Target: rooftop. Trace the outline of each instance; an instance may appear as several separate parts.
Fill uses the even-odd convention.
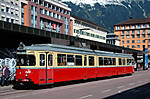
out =
[[[110,31],[106,29],[102,27],[101,27],[98,25],[88,20],[77,17],[77,16],[72,15],[70,16],[76,19],[86,23],[86,24],[90,24],[88,25],[93,26],[100,30],[105,32],[109,32]]]
[[[118,24],[114,24],[117,25],[124,25],[137,24],[141,24],[150,23],[150,18],[133,18],[135,19],[130,19],[120,23]]]

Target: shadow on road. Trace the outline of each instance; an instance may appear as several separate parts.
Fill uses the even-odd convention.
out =
[[[121,92],[112,96],[110,96],[103,99],[150,99],[150,83],[149,83],[147,84],[146,84],[142,86],[137,87],[123,92]]]

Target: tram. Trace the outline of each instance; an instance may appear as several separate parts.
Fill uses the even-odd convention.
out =
[[[15,79],[16,83],[24,83],[22,84],[31,83],[37,85],[43,85],[52,84],[56,82],[70,81],[77,80],[88,79],[93,78],[110,76],[127,74],[131,74],[135,71],[134,70],[133,62],[134,60],[131,54],[116,53],[103,51],[87,49],[85,48],[79,48],[66,46],[50,44],[37,44],[30,46],[26,46],[19,48],[18,47],[17,56],[16,76]]]

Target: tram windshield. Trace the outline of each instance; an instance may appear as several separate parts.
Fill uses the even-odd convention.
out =
[[[33,55],[17,55],[17,66],[35,66],[35,62],[36,64],[35,60],[35,56]]]

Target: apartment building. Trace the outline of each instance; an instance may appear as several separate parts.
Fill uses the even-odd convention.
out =
[[[106,36],[108,32],[109,31],[93,23],[83,19],[77,18],[79,17],[71,16],[71,36],[75,36],[81,38],[90,40],[100,42],[106,43]]]
[[[21,24],[22,19],[21,16],[22,13],[20,12],[22,11],[21,8],[22,4],[27,2],[25,1],[27,0],[0,0],[0,20],[16,24]]]
[[[148,48],[149,52],[150,50],[150,18],[139,18],[137,19],[130,19],[128,20],[115,25],[114,26],[114,32],[120,39],[120,45],[125,47],[134,49],[139,50],[143,50],[144,48]]]
[[[71,9],[68,7],[69,6],[59,1],[51,0],[28,0],[28,4],[23,6],[24,12],[25,10],[24,15],[24,25],[29,26],[40,29],[43,29],[49,31],[60,33],[68,35],[70,35],[70,15]]]

